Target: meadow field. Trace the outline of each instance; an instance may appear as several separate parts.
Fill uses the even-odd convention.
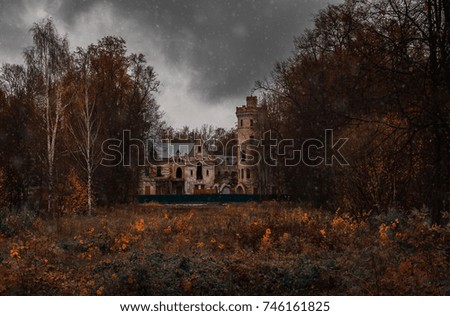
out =
[[[0,218],[0,295],[450,295],[450,228],[429,225],[426,211],[412,210],[408,212],[392,211],[380,214],[350,213],[340,210],[334,213],[290,204],[268,202],[259,204],[207,205],[189,205],[183,206],[151,204],[119,206],[99,209],[92,215],[68,214],[55,218],[46,218],[27,211],[12,214],[3,212]]]

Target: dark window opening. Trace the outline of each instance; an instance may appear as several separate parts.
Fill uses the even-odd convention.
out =
[[[250,169],[247,169],[246,172],[247,179],[251,178],[250,177]]]
[[[193,176],[193,170],[191,170],[190,173],[191,176]]]
[[[162,175],[162,167],[158,166],[157,169],[157,177],[161,177]]]
[[[220,176],[221,174],[220,170],[219,172],[218,170],[217,175]]]
[[[253,120],[251,118],[250,122],[250,126],[253,126]]]
[[[203,179],[202,170],[202,165],[199,161],[197,165],[197,169],[196,176],[197,180],[199,180]]]
[[[148,167],[145,167],[144,170],[145,177],[146,175],[147,177],[150,176],[150,171]]]
[[[243,180],[244,176],[244,169],[241,169],[241,177]]]
[[[206,175],[209,176],[209,170],[206,170]]]
[[[243,125],[243,120],[241,118],[240,123],[241,128]]]
[[[201,146],[198,146],[198,153],[201,153]]]

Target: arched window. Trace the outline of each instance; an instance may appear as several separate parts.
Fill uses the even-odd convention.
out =
[[[206,170],[206,175],[209,176],[209,170]]]
[[[202,165],[199,161],[197,165],[197,169],[196,176],[197,180],[199,180],[203,179],[202,170]]]
[[[244,177],[244,169],[241,169],[241,179],[245,178]]]
[[[176,178],[177,178],[181,179],[182,177],[182,170],[179,166],[176,170]]]

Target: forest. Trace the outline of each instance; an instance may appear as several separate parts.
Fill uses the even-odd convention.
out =
[[[433,223],[439,223],[444,213],[449,211],[450,185],[450,23],[450,4],[446,1],[387,0],[379,1],[353,0],[324,9],[315,18],[314,27],[295,39],[295,50],[290,58],[277,64],[270,77],[257,82],[255,89],[262,91],[268,111],[270,129],[278,133],[279,137],[300,140],[323,137],[325,128],[332,129],[337,137],[347,138],[348,142],[343,149],[349,165],[318,168],[298,167],[292,168],[281,166],[286,176],[283,180],[291,194],[295,194],[317,206],[347,209],[356,214],[364,210],[383,212],[392,207],[408,210],[412,207],[428,207]]]
[[[88,46],[70,50],[67,37],[61,36],[51,18],[36,22],[30,30],[34,44],[23,51],[23,64],[3,64],[0,73],[0,273],[0,294],[49,294],[88,295],[117,294],[204,295],[213,291],[218,295],[356,294],[361,295],[449,294],[450,236],[449,222],[450,200],[450,2],[445,0],[346,0],[343,4],[329,5],[315,15],[312,27],[297,36],[290,57],[277,63],[267,78],[257,78],[252,93],[257,93],[266,114],[264,128],[279,140],[293,139],[297,145],[313,137],[325,142],[325,130],[333,130],[335,137],[348,139],[342,151],[349,165],[289,166],[283,162],[299,148],[289,148],[273,168],[280,186],[294,199],[289,203],[276,202],[186,209],[152,204],[136,205],[136,198],[141,170],[136,159],[131,159],[131,166],[103,167],[101,143],[110,138],[122,138],[123,131],[129,130],[133,138],[146,140],[156,135],[163,137],[200,135],[225,141],[233,136],[233,130],[205,125],[201,128],[176,130],[164,121],[163,107],[156,100],[160,85],[157,74],[144,55],[128,53],[125,38],[107,36]],[[124,144],[124,155],[132,155],[131,144]],[[79,269],[96,271],[86,275],[76,274]]]

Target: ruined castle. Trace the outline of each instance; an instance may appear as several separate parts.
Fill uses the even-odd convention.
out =
[[[257,96],[247,96],[245,105],[235,107],[237,120],[234,144],[226,144],[232,149],[219,152],[209,146],[201,138],[194,141],[184,140],[178,140],[162,141],[154,145],[152,149],[153,158],[142,172],[140,190],[141,195],[229,194],[277,194],[277,188],[269,183],[267,173],[263,167],[263,163],[260,158],[257,145],[263,129],[264,111],[263,107],[257,105]]]

